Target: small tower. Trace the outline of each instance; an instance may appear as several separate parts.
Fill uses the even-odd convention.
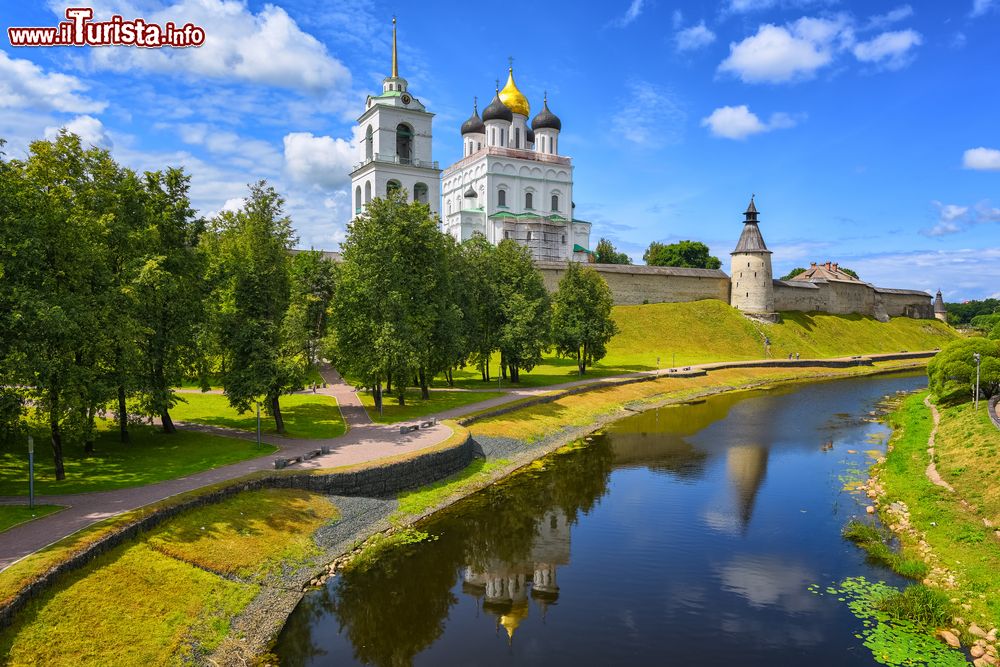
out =
[[[775,320],[771,257],[771,252],[767,249],[758,226],[757,212],[753,196],[745,213],[744,227],[736,247],[731,254],[731,305],[746,313]]]
[[[474,111],[471,117],[462,124],[461,131],[464,147],[464,157],[470,156],[482,148],[486,141],[486,130],[485,125],[479,114],[477,99],[474,97]]]
[[[947,310],[943,301],[942,292],[938,289],[934,301],[934,317],[943,322],[947,323]]]
[[[558,139],[561,128],[561,120],[548,109],[547,102],[547,92],[543,99],[543,108],[532,120],[532,125],[534,144],[534,149],[537,153],[558,154]]]
[[[513,116],[513,112],[501,101],[498,88],[494,97],[481,116],[484,123],[487,146],[507,147]]]
[[[527,146],[528,117],[530,113],[530,106],[526,98],[517,87],[513,77],[512,58],[508,73],[508,79],[503,89],[499,91],[499,98],[512,113],[510,132],[506,146],[512,148],[526,150]]]

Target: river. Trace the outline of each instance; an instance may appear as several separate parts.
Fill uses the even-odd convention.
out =
[[[550,456],[521,473],[464,500],[418,526],[437,539],[399,548],[366,569],[332,578],[324,588],[306,594],[284,628],[274,651],[286,665],[642,665],[876,665],[858,637],[862,624],[835,595],[817,595],[808,588],[859,575],[901,584],[893,573],[866,562],[864,554],[840,536],[849,517],[865,513],[861,499],[845,490],[845,483],[864,474],[877,450],[883,451],[888,428],[867,418],[883,395],[925,387],[927,377],[913,374],[831,381],[760,391],[723,394],[698,403],[656,409],[620,420],[576,446]]]

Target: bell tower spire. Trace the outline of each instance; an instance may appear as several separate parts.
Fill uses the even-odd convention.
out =
[[[397,43],[396,30],[396,17],[393,15],[392,22],[393,27],[392,50],[392,58],[391,77],[396,78],[399,76],[398,71]]]

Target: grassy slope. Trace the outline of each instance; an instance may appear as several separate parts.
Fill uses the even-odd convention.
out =
[[[36,447],[35,476],[35,494],[64,494],[100,491],[144,485],[178,477],[272,453],[276,448],[266,445],[258,449],[252,441],[222,437],[188,431],[167,435],[152,427],[131,427],[132,443],[124,445],[119,442],[116,431],[103,431],[98,439],[95,453],[87,456],[79,446],[64,446],[64,460],[66,479],[61,482],[55,481],[51,450],[46,447]],[[27,495],[28,462],[23,452],[0,448],[0,495]]]
[[[358,395],[373,421],[380,423],[393,423],[410,420],[451,409],[501,396],[503,392],[469,392],[436,390],[431,392],[428,400],[421,399],[419,389],[408,389],[405,399],[406,405],[400,407],[393,397],[385,396],[383,402],[383,413],[380,417],[374,408],[374,397],[368,391],[360,391]]]
[[[14,526],[55,512],[64,508],[62,506],[50,505],[36,505],[32,510],[26,505],[6,505],[0,506],[0,532],[5,531]]]
[[[794,312],[783,313],[781,324],[758,324],[746,319],[735,309],[716,299],[689,303],[669,303],[615,307],[613,314],[621,332],[609,343],[607,356],[586,375],[593,377],[655,368],[660,357],[660,368],[726,360],[755,359],[764,357],[763,335],[770,337],[772,358],[787,358],[788,354],[798,352],[802,357],[815,358],[934,349],[955,338],[954,330],[938,321],[895,318],[886,323],[857,315],[840,316]],[[578,379],[575,362],[548,355],[542,364],[522,377],[522,386],[541,386]],[[476,369],[466,369],[455,375],[458,385],[466,387],[485,387]]]
[[[337,516],[336,509],[323,497],[298,490],[267,490],[242,494],[218,504],[192,510],[157,529],[141,541],[125,544],[102,556],[32,602],[12,627],[0,634],[0,651],[10,665],[143,664],[175,664],[189,654],[191,643],[210,651],[227,634],[231,619],[245,607],[260,588],[251,581],[284,564],[296,565],[316,550],[310,537],[316,528]],[[245,575],[241,582],[220,575]]]
[[[925,392],[907,398],[892,416],[894,430],[891,452],[879,471],[879,477],[886,491],[888,501],[902,500],[909,507],[911,522],[915,528],[925,533],[927,541],[944,566],[957,574],[958,590],[948,591],[949,595],[971,605],[973,609],[960,613],[967,621],[975,621],[983,627],[1000,627],[1000,587],[996,574],[1000,569],[1000,543],[982,521],[984,517],[1000,518],[995,488],[998,480],[997,450],[1000,446],[1000,432],[989,424],[982,408],[979,415],[972,415],[970,406],[945,407],[936,442],[937,465],[940,474],[956,488],[956,495],[932,484],[925,476],[927,440],[932,426],[930,411],[922,404]],[[903,548],[908,555],[917,556],[917,545],[905,538]],[[968,509],[959,502],[964,498],[972,505]]]
[[[317,394],[294,394],[281,397],[281,406],[286,430],[285,437],[314,438],[333,438],[345,433],[345,426],[335,398]],[[250,412],[241,414],[231,407],[226,396],[222,394],[200,393],[182,393],[178,395],[186,402],[177,404],[170,412],[174,420],[227,427],[256,432],[256,412]],[[262,433],[275,434],[274,420],[262,411],[261,418]]]

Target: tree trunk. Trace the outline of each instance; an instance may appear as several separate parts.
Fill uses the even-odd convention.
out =
[[[271,411],[276,423],[276,432],[279,434],[284,434],[285,430],[280,408],[279,398],[279,394],[275,393],[270,398]]]
[[[59,419],[60,401],[57,389],[50,389],[50,399],[49,403],[50,413],[51,445],[52,444],[54,464],[56,480],[60,481],[65,479],[65,475],[63,459],[62,440]]]
[[[392,376],[391,372],[387,374],[385,392],[390,394],[392,391]]]
[[[427,383],[425,370],[421,368],[418,374],[419,381],[419,385],[421,389],[421,396],[423,400],[428,400],[430,397],[428,383]]]
[[[449,368],[446,374],[447,380],[449,387],[454,387],[453,369]]]
[[[172,434],[176,432],[176,428],[169,413],[168,409],[162,410],[160,415],[162,428],[163,432],[167,434]]]
[[[403,391],[398,391],[397,394],[397,404],[400,406],[405,406],[405,390]]]
[[[118,417],[120,433],[120,442],[125,443],[130,443],[130,438],[128,427],[128,419],[126,401],[126,394],[124,385],[118,385]]]
[[[582,354],[578,348],[577,355],[577,360],[579,372],[579,375],[583,376],[585,372],[586,360],[586,348],[584,347]]]
[[[485,357],[485,364],[484,369],[485,367],[484,381],[488,383],[490,380],[490,356],[488,353]]]
[[[92,454],[95,449],[95,433],[96,435],[95,421],[96,407],[90,405],[87,409],[87,416],[86,433],[84,445],[84,450],[86,454]]]

